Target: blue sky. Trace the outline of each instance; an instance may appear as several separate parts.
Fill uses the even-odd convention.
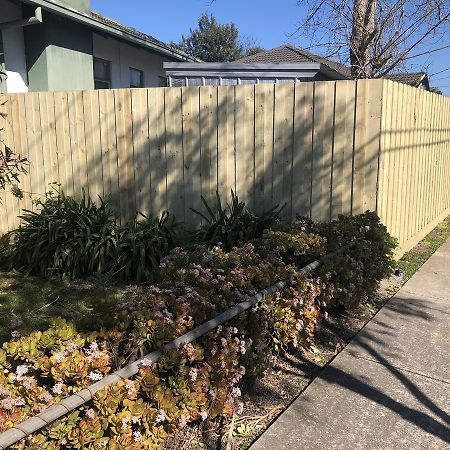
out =
[[[305,11],[297,5],[297,0],[284,0],[275,2],[267,0],[217,0],[211,4],[210,0],[180,0],[160,1],[138,0],[117,1],[105,0],[92,0],[92,7],[103,14],[115,19],[166,42],[174,41],[178,42],[183,34],[187,34],[190,28],[196,28],[198,19],[204,11],[214,14],[220,23],[234,22],[242,34],[254,38],[263,48],[271,48],[289,42],[301,47],[307,47],[310,43],[297,35],[292,36]],[[414,59],[410,70],[420,70],[425,66],[429,66],[428,73],[432,74],[450,68],[450,48],[427,56]],[[431,78],[432,85],[440,88],[446,95],[450,96],[450,69]],[[450,32],[447,37],[432,48],[450,45]],[[422,47],[421,51],[426,50]]]

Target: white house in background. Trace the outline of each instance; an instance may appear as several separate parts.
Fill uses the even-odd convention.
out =
[[[166,83],[163,61],[195,61],[177,49],[154,38],[91,10],[90,0],[0,0],[0,68],[7,76],[2,76],[0,84],[0,92],[52,91],[103,88],[155,87]]]

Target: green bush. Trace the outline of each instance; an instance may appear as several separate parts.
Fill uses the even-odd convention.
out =
[[[44,200],[36,201],[36,211],[27,211],[20,217],[24,224],[10,234],[11,240],[10,263],[11,267],[27,274],[33,273],[45,276],[57,275],[63,277],[75,278],[98,273],[105,273],[114,261],[117,245],[117,229],[116,218],[108,206],[108,200],[99,199],[99,206],[83,191],[80,202],[62,192],[48,193]]]
[[[175,247],[180,241],[180,237],[177,228],[177,224],[170,218],[168,213],[164,213],[159,220],[141,215],[144,220],[138,220],[137,218],[119,229],[117,235],[117,254],[114,266],[111,271],[122,279],[127,280],[145,281],[154,277],[157,272],[161,258],[167,255],[171,249]]]
[[[10,237],[8,233],[6,234],[0,235],[0,269],[4,269],[7,268],[8,262],[8,256],[10,252]]]
[[[245,203],[240,201],[235,193],[231,191],[232,200],[224,209],[222,202],[218,193],[216,191],[216,205],[210,206],[202,196],[202,201],[207,213],[205,214],[192,208],[192,211],[199,215],[204,221],[195,234],[195,241],[206,243],[209,247],[219,245],[226,251],[230,251],[235,246],[241,243],[260,237],[264,231],[274,225],[278,221],[282,207],[275,207],[259,216],[255,215],[246,207]]]
[[[5,254],[10,268],[29,274],[36,274],[47,277],[54,276],[72,279],[93,275],[108,274],[125,280],[136,281],[144,281],[155,277],[160,259],[176,246],[180,238],[177,230],[178,226],[169,217],[168,213],[164,213],[159,220],[142,215],[124,226],[119,226],[117,218],[109,207],[109,199],[99,198],[99,206],[83,191],[80,202],[61,191],[48,193],[43,201],[36,201],[36,211],[26,211],[21,217],[23,225],[9,234],[9,246],[2,245],[0,252]]]

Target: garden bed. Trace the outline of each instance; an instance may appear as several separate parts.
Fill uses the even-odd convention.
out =
[[[216,449],[239,450],[246,450],[312,381],[337,353],[339,353],[376,313],[429,258],[438,248],[450,238],[450,216],[440,224],[396,263],[401,272],[400,276],[394,275],[381,281],[378,291],[356,308],[332,315],[327,320],[322,322],[320,330],[313,336],[310,349],[301,351],[289,351],[284,355],[279,355],[273,358],[273,366],[262,379],[258,380],[253,388],[243,396],[244,408],[242,414],[224,424],[220,422],[203,424],[199,426],[188,428],[171,437],[166,444],[165,450],[192,450],[202,448],[210,450]]]
[[[138,375],[100,390],[91,401],[20,442],[16,448],[41,448],[44,442],[53,449],[108,446],[112,448],[243,448],[299,393],[327,362],[373,314],[389,296],[372,296],[382,279],[393,272],[392,254],[395,243],[373,212],[325,223],[315,223],[305,218],[287,226],[276,221],[277,210],[260,217],[254,215],[234,196],[228,212],[222,209],[219,198],[215,212],[204,203],[209,212],[202,227],[190,235],[197,243],[178,245],[174,225],[164,216],[159,221],[150,218],[121,227],[103,202],[99,209],[88,198],[79,203],[63,195],[47,199],[40,214],[30,213],[28,225],[12,234],[10,249],[5,248],[7,258],[16,270],[67,279],[90,275],[90,281],[45,281],[35,278],[20,279],[15,274],[4,283],[0,310],[13,333],[0,352],[0,430],[6,429],[41,412],[132,361],[139,360]],[[290,278],[289,286],[263,298],[259,304],[191,343],[164,355],[153,365],[144,356],[272,284]],[[306,275],[300,269],[307,264],[344,246],[347,250]],[[111,283],[117,278],[130,279],[138,274],[149,282],[138,286]],[[44,265],[38,257],[44,247]],[[70,212],[77,221],[67,221]],[[38,289],[29,285],[36,279]]]

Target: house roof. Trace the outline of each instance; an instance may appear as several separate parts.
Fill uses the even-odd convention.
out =
[[[351,78],[351,68],[324,57],[296,47],[290,44],[286,44],[269,50],[260,52],[240,59],[235,62],[244,63],[294,63],[313,62],[320,63],[326,66],[331,70],[337,72],[346,78]],[[387,74],[385,78],[415,87],[419,87],[423,83],[428,90],[430,89],[427,73],[423,72],[416,73],[407,73]]]
[[[134,28],[127,26],[116,20],[105,16],[96,11],[91,11],[90,14],[92,18],[104,24],[109,27],[116,29],[147,42],[155,44],[161,47],[166,49],[170,52],[174,52],[174,47],[159,40]],[[176,50],[181,53],[177,48]]]
[[[158,40],[155,38],[123,24],[113,19],[108,18],[99,13],[94,11],[86,12],[79,11],[57,0],[21,0],[24,2],[72,20],[81,23],[94,29],[108,34],[116,38],[122,39],[138,46],[181,61],[196,61],[196,59],[191,57],[175,47]]]
[[[385,78],[415,87],[419,87],[423,83],[429,90],[429,83],[427,74],[424,72],[419,72],[417,73],[406,73],[386,74]]]
[[[351,72],[349,68],[344,65],[331,60],[322,56],[314,54],[289,44],[286,44],[275,48],[244,57],[235,61],[241,63],[320,63],[327,67],[331,70],[338,73],[346,78],[351,78]]]

